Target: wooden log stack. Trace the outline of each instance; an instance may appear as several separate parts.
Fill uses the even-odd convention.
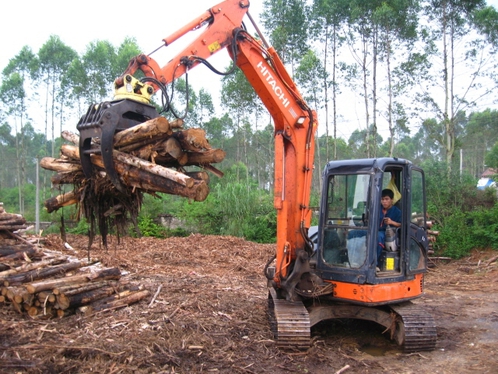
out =
[[[23,242],[13,243],[11,239],[4,239],[0,237],[0,307],[11,308],[19,313],[39,318],[63,317],[79,311],[85,313],[126,306],[139,301],[148,296],[149,292],[138,287],[131,287],[121,279],[121,271],[117,268],[105,268],[96,260],[79,260],[73,256],[69,256],[59,252],[49,251]]]
[[[21,229],[25,229],[27,228],[25,219],[22,215],[16,214],[7,213],[4,208],[2,203],[0,201],[0,231],[5,231],[12,232]]]
[[[206,138],[205,130],[195,128],[182,130],[183,121],[179,120],[169,122],[165,117],[158,117],[115,134],[114,139],[113,159],[116,171],[123,185],[134,191],[138,190],[152,194],[159,192],[177,195],[199,201],[205,200],[209,194],[207,170],[219,176],[224,175],[211,164],[222,162],[226,153],[220,149],[213,149]],[[66,144],[61,147],[61,156],[57,159],[46,157],[42,159],[40,164],[43,168],[58,172],[52,178],[52,183],[56,186],[67,184],[74,184],[74,190],[45,201],[45,206],[50,213],[62,207],[79,203],[84,193],[85,178],[80,164],[79,145],[79,136],[67,131],[61,135],[71,144]],[[93,138],[91,162],[94,167],[96,177],[106,178],[103,160],[99,152],[99,138]],[[184,171],[186,166],[197,166],[203,170],[191,172]],[[112,186],[109,180],[106,186]],[[101,182],[99,186],[105,185]]]

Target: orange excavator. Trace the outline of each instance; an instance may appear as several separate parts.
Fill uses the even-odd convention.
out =
[[[407,351],[432,350],[436,343],[436,328],[433,318],[419,306],[409,301],[422,295],[426,269],[428,244],[426,227],[424,172],[406,160],[391,158],[338,161],[329,162],[323,173],[323,188],[318,228],[310,229],[312,210],[309,205],[314,157],[314,139],[318,124],[316,114],[306,103],[277,53],[266,41],[249,13],[250,0],[224,0],[163,40],[165,48],[195,30],[199,35],[162,67],[149,55],[140,55],[132,59],[123,75],[115,80],[115,100],[91,106],[79,122],[81,164],[88,178],[93,172],[90,160],[90,144],[97,138],[107,174],[118,190],[124,189],[114,167],[112,155],[114,134],[160,115],[150,103],[152,95],[160,90],[168,108],[167,87],[200,63],[217,70],[206,60],[219,51],[226,50],[236,66],[241,69],[274,120],[275,155],[274,206],[277,212],[277,239],[275,256],[265,265],[265,275],[268,279],[270,323],[279,347],[303,350],[309,349],[312,327],[325,320],[350,318],[369,320],[384,326],[393,338]],[[379,252],[379,228],[382,219],[381,190],[391,188],[402,216],[400,227],[386,232],[386,241]],[[245,17],[251,22],[258,36],[251,36],[242,22]]]

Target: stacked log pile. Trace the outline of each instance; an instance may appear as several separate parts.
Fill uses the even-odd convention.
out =
[[[5,232],[8,234],[14,231],[27,228],[26,221],[22,215],[16,214],[11,214],[4,211],[3,203],[0,202],[0,230]]]
[[[44,249],[17,235],[13,237],[5,234],[6,230],[1,229],[0,234],[0,307],[9,307],[22,314],[26,313],[33,317],[62,317],[73,313],[78,310],[86,313],[93,311],[123,307],[141,300],[149,295],[148,291],[127,285],[121,277],[121,271],[117,268],[105,268],[96,260],[79,260],[75,257]]]

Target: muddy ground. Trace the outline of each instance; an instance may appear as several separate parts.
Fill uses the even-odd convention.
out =
[[[92,257],[99,257],[106,266],[118,266],[127,273],[125,280],[150,290],[151,297],[129,307],[86,315],[77,313],[60,319],[31,318],[17,313],[9,308],[0,308],[0,373],[308,373],[498,373],[498,264],[487,261],[497,254],[491,251],[476,251],[468,258],[447,263],[435,262],[426,279],[426,295],[415,302],[424,304],[435,317],[438,327],[438,343],[435,351],[404,355],[375,324],[355,321],[339,321],[323,323],[313,329],[311,346],[308,352],[291,354],[280,352],[275,346],[267,320],[267,294],[262,269],[274,250],[273,245],[258,245],[238,238],[194,235],[187,238],[153,239],[122,239],[120,246],[114,238],[108,252],[93,244]],[[87,237],[69,236],[68,241],[81,257],[86,256]],[[50,235],[44,245],[49,248],[66,251],[59,238]]]

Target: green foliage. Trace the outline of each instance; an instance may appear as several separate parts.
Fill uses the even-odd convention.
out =
[[[86,219],[83,219],[79,220],[76,226],[76,227],[68,229],[67,232],[72,234],[79,235],[88,235],[90,228],[90,227]]]
[[[468,175],[459,175],[456,171],[449,172],[445,163],[434,163],[425,165],[426,184],[429,218],[437,223],[434,228],[440,232],[436,244],[438,251],[444,255],[457,258],[467,255],[474,248],[498,248],[496,240],[498,236],[498,207],[495,191],[481,191],[476,188],[476,179]]]
[[[242,237],[254,242],[274,242],[276,234],[276,214],[273,207],[272,194],[268,191],[260,189],[254,184],[244,179],[245,172],[242,164],[227,171],[225,179],[211,188],[211,193],[203,203],[193,202],[185,202],[180,217],[185,220],[187,225],[194,228],[201,233],[215,235],[228,235]]]
[[[166,238],[166,232],[165,228],[160,225],[156,224],[150,216],[146,215],[140,215],[138,218],[138,227],[142,236],[147,237]],[[130,228],[130,236],[136,237],[137,233],[135,232],[134,228]]]

